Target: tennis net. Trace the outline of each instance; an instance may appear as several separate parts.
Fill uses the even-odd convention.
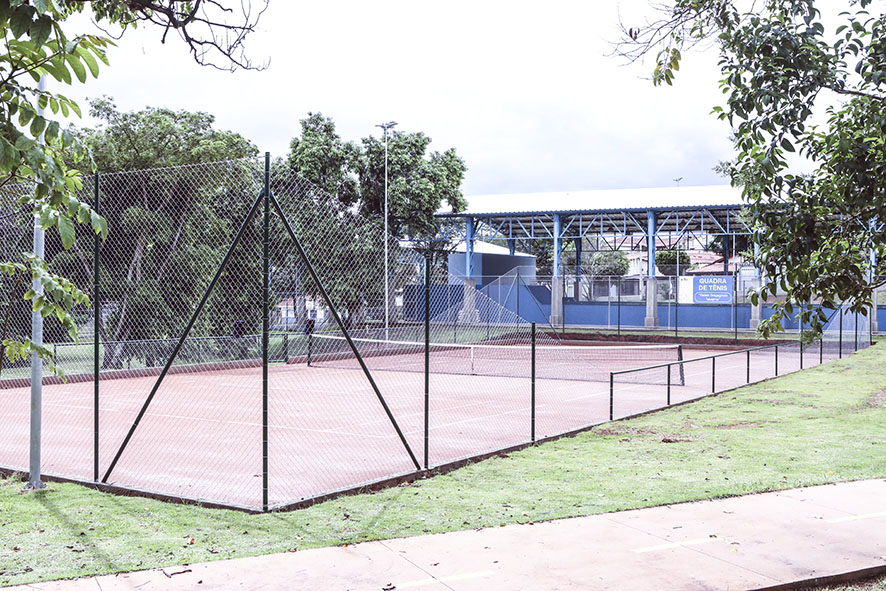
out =
[[[526,378],[531,377],[533,349],[535,354],[535,376],[539,379],[590,381],[608,381],[610,372],[626,369],[634,369],[683,360],[682,347],[676,344],[603,346],[539,345],[522,345],[479,343],[470,344],[431,342],[429,348],[429,373]],[[354,338],[353,342],[369,371],[425,372],[425,344],[421,342]],[[308,352],[304,360],[309,366],[346,369],[359,369],[360,365],[345,337],[337,335],[312,334],[308,342]],[[624,376],[640,383],[665,384],[667,380],[667,368],[659,368]],[[672,384],[684,385],[682,363],[672,377]]]

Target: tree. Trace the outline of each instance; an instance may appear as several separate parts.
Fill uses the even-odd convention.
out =
[[[91,101],[91,115],[103,122],[98,128],[78,130],[75,135],[89,148],[101,172],[136,171],[142,172],[107,178],[102,212],[113,229],[107,248],[102,249],[103,297],[113,310],[106,324],[99,327],[103,341],[114,342],[172,336],[183,326],[188,312],[204,290],[207,261],[218,261],[226,248],[233,220],[243,215],[249,204],[234,195],[224,194],[230,170],[213,174],[209,169],[168,168],[257,156],[257,148],[239,134],[213,129],[214,117],[206,113],[153,108],[127,113],[120,112],[109,98]],[[246,306],[244,290],[229,290],[213,300],[204,317],[212,320],[203,332],[229,335],[238,303]],[[92,260],[76,243],[70,252],[60,252],[51,262],[70,276],[90,277]],[[120,368],[126,356],[134,353],[121,346],[105,346],[104,368]],[[260,263],[245,256],[237,256],[229,263],[228,272],[245,277]]]
[[[394,235],[402,227],[407,228],[410,235],[425,236],[436,234],[432,216],[445,204],[454,212],[462,211],[467,205],[461,192],[461,184],[467,169],[464,162],[451,147],[442,153],[435,151],[425,156],[432,139],[420,132],[410,133],[395,131],[388,137],[388,208],[390,216],[395,220]],[[363,159],[360,174],[360,210],[365,215],[378,218],[382,217],[384,209],[385,163],[385,139],[371,136],[363,139]]]
[[[691,263],[690,257],[688,253],[681,249],[664,249],[662,250],[657,250],[655,254],[655,264],[662,273],[666,275],[677,275],[678,268],[685,271]]]
[[[227,18],[234,13],[215,0],[154,2],[147,0],[0,0],[0,30],[5,42],[5,52],[0,53],[0,188],[5,189],[1,204],[4,217],[19,216],[21,208],[33,210],[45,231],[55,227],[63,248],[70,248],[74,242],[77,222],[89,225],[97,233],[107,235],[107,223],[76,195],[83,185],[78,167],[87,155],[82,143],[56,121],[37,111],[48,108],[53,115],[81,114],[78,105],[61,94],[40,89],[35,83],[44,75],[58,85],[71,85],[75,78],[81,83],[99,74],[100,64],[109,64],[104,51],[111,42],[107,37],[85,34],[71,35],[66,20],[89,5],[98,23],[129,27],[145,21],[164,27],[164,40],[170,29],[178,32],[200,64],[252,67],[242,52],[244,36],[253,30],[268,1],[264,1],[258,11],[250,11],[251,3],[241,3],[241,21]],[[31,302],[33,311],[56,318],[74,337],[77,328],[70,313],[76,304],[89,304],[88,296],[67,279],[50,271],[44,260],[27,252],[4,250],[0,263],[6,320],[20,296]],[[23,331],[12,334],[8,320],[0,326],[0,360],[19,361],[34,353],[51,362],[47,349],[33,345]],[[21,292],[19,288],[33,280],[42,287]]]
[[[754,12],[742,12],[735,0],[674,0],[660,17],[639,28],[629,27],[618,52],[632,60],[658,49],[653,82],[672,84],[684,48],[709,39],[718,43],[725,105],[714,107],[714,114],[731,125],[738,158],[728,169],[733,183],[741,186],[752,216],[754,233],[760,255],[755,261],[769,280],[752,298],[753,303],[774,295],[780,286],[787,294],[787,301],[774,303],[774,315],[759,327],[764,336],[781,329],[781,319],[798,308],[802,321],[818,333],[828,316],[808,304],[817,298],[828,308],[846,301],[853,312],[868,313],[873,291],[883,283],[870,261],[886,256],[886,152],[886,12],[881,1],[857,0],[835,18],[823,18],[816,0],[768,0],[756,4]],[[825,114],[826,122],[815,124],[817,114]]]
[[[596,276],[623,276],[628,272],[630,265],[629,260],[626,254],[619,250],[611,250],[607,251],[600,251],[591,255],[588,262],[588,274]]]
[[[385,168],[385,138],[366,137],[361,144],[343,141],[337,133],[332,119],[319,113],[308,113],[308,117],[301,120],[301,135],[292,139],[286,161],[291,170],[319,187],[348,207],[355,205],[364,217],[382,219],[384,208]],[[388,137],[388,209],[393,235],[399,235],[404,230],[417,237],[426,238],[435,234],[433,215],[445,204],[455,211],[462,211],[467,206],[460,189],[467,168],[454,149],[426,154],[431,139],[421,132],[412,133],[394,132]]]
[[[343,142],[336,132],[333,120],[318,113],[308,113],[307,118],[300,120],[301,135],[293,138],[290,143],[290,151],[286,159],[286,163],[290,169],[337,199],[347,207],[359,203],[360,195],[358,181],[362,156],[359,146],[351,142]]]

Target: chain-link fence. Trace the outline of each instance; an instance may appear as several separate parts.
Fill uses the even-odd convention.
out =
[[[46,253],[51,269],[73,279],[91,295],[93,308],[74,310],[81,337],[77,343],[47,323],[46,341],[66,379],[44,376],[43,472],[173,497],[255,509],[283,507],[578,430],[611,418],[613,384],[643,393],[616,415],[664,407],[663,388],[685,398],[700,395],[684,346],[670,344],[634,346],[575,346],[561,339],[563,325],[549,322],[551,310],[532,293],[545,291],[544,281],[514,272],[488,281],[450,275],[447,243],[400,242],[384,234],[382,220],[361,214],[270,160],[244,160],[102,175],[87,180],[81,196],[107,218],[111,232],[103,243],[82,228],[70,251],[48,238]],[[29,368],[19,362],[0,371],[0,419],[7,427],[0,441],[0,468],[23,470],[28,466]],[[0,194],[0,229],[3,261],[29,250],[32,221],[11,190]],[[589,297],[630,298],[644,286],[576,279],[562,289],[573,298]],[[3,278],[10,337],[27,338],[31,308],[21,299],[22,289]],[[754,351],[754,372],[769,363]]]

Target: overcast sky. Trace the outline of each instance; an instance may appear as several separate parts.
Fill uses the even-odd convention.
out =
[[[104,95],[112,96],[121,110],[136,110],[148,106],[207,111],[217,117],[217,127],[238,132],[274,156],[284,156],[302,118],[310,111],[333,117],[344,140],[380,134],[375,124],[395,120],[402,131],[423,131],[433,139],[432,150],[455,148],[469,167],[463,188],[466,195],[664,186],[685,185],[721,184],[727,182],[711,170],[719,161],[731,158],[728,126],[709,115],[713,106],[722,103],[714,50],[686,55],[674,87],[655,88],[647,78],[652,68],[651,60],[629,66],[609,54],[619,17],[640,22],[648,0],[509,2],[451,0],[445,3],[272,0],[254,35],[248,40],[249,54],[256,62],[271,59],[267,71],[227,73],[195,65],[178,39],[159,44],[160,31],[150,28],[128,33],[109,54],[112,66],[82,87],[57,89],[79,100]]]

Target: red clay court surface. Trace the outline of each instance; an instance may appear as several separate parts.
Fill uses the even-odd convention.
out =
[[[168,375],[107,482],[111,484],[173,496],[252,508],[262,507],[262,368],[253,367]],[[269,366],[268,493],[271,508],[411,472],[416,469],[361,370],[307,367],[303,364]],[[432,467],[531,441],[531,385],[527,378],[431,374],[430,387],[428,464]],[[42,468],[46,474],[91,481],[93,477],[93,382],[44,385]],[[542,379],[536,381],[536,439],[554,436],[610,420],[610,394],[608,382]],[[100,381],[99,469],[103,476],[157,377],[152,376]],[[424,376],[420,373],[376,371],[372,374],[419,462],[424,462]],[[671,403],[680,403],[747,383],[747,353],[739,354],[684,364],[685,386],[671,386]],[[0,466],[25,471],[28,464],[29,388],[0,389],[0,424],[4,425],[0,451]],[[613,410],[615,419],[666,406],[667,386],[627,383],[616,375]],[[750,382],[773,377],[775,356],[772,349],[750,353]],[[779,375],[799,369],[799,350],[778,348]],[[684,348],[684,360],[724,352]],[[818,364],[818,350],[804,353],[804,367]],[[712,367],[715,363],[716,381],[712,384]]]

